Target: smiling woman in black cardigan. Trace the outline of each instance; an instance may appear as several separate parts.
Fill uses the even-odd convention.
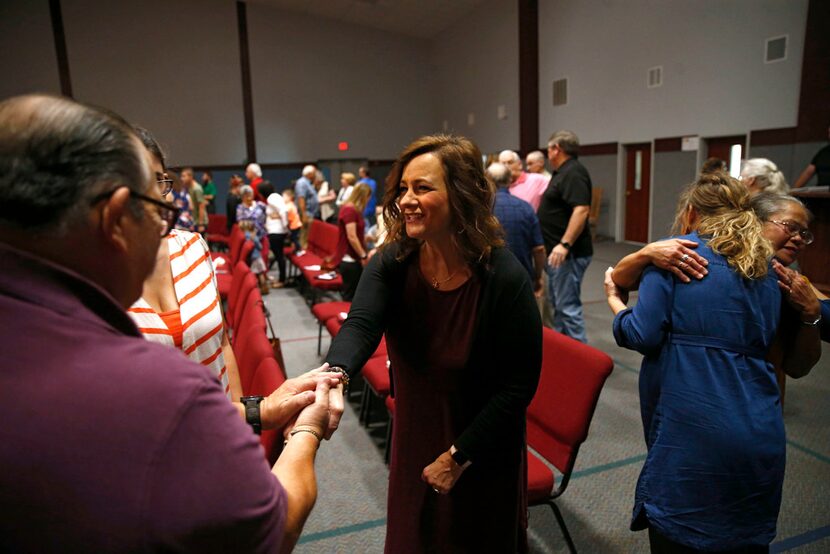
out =
[[[490,212],[495,190],[485,176],[479,149],[465,138],[437,134],[418,139],[404,150],[388,176],[383,215],[389,232],[387,246],[371,259],[362,277],[348,317],[328,352],[327,363],[352,375],[361,369],[386,333],[396,408],[390,468],[386,552],[513,552],[526,550],[526,506],[525,411],[536,390],[541,364],[541,325],[528,274],[503,244],[500,226]]]

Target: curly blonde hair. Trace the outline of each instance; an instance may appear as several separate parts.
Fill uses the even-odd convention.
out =
[[[747,279],[759,279],[767,275],[773,251],[772,245],[763,235],[763,224],[752,209],[750,201],[751,196],[746,187],[724,172],[702,175],[681,194],[673,230],[674,234],[686,234],[694,230],[702,237],[709,237],[708,245],[712,250],[726,258],[728,263],[738,274]],[[697,217],[692,217],[692,207]]]

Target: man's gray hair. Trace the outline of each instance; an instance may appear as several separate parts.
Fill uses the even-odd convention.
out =
[[[254,191],[251,186],[246,184],[241,187],[240,188],[240,197],[242,197],[248,194],[254,195]]]
[[[304,166],[303,170],[302,171],[302,175],[310,179],[311,179],[315,176],[317,169],[314,165],[309,164],[309,165]]]
[[[508,187],[513,182],[511,170],[504,164],[499,162],[495,162],[488,166],[486,171],[488,175],[493,181],[497,188]]]
[[[764,191],[753,196],[750,201],[750,206],[760,220],[766,222],[771,220],[778,214],[787,209],[788,205],[796,205],[804,209],[807,214],[808,220],[812,221],[813,215],[799,199],[790,195]]]
[[[546,159],[544,153],[538,150],[529,153],[526,158],[528,160],[540,161],[544,163]]]
[[[106,110],[81,104],[66,98],[38,94],[13,97],[0,103],[0,223],[25,231],[61,236],[85,219],[95,199],[122,186],[141,193],[145,192],[151,178],[147,153],[130,125],[119,116]],[[143,213],[137,200],[131,204],[138,217]]]
[[[574,158],[578,157],[580,143],[576,134],[571,131],[565,130],[561,130],[552,134],[548,142],[548,146],[557,145],[567,156]]]
[[[504,163],[510,161],[521,160],[520,156],[514,151],[510,150],[503,150],[499,155],[498,159],[500,163]]]
[[[262,170],[260,165],[256,163],[251,163],[247,166],[246,170],[250,171],[258,177],[262,177]]]

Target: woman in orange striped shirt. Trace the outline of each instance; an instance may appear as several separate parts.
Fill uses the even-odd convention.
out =
[[[160,244],[156,266],[152,274],[145,280],[141,298],[127,311],[147,339],[179,348],[192,360],[207,367],[217,376],[225,392],[242,418],[246,419],[244,406],[238,401],[242,393],[235,357],[226,334],[214,271],[206,243],[199,235],[185,231],[171,231]],[[328,366],[324,365],[297,377],[287,380],[260,403],[261,428],[284,431],[302,409],[315,402],[315,390],[319,383],[326,382],[331,388],[339,385],[340,373],[327,372]],[[151,154],[158,181],[163,193],[169,191],[169,180],[164,172],[164,157],[155,139],[145,129],[135,128],[136,133]],[[343,405],[331,405],[332,421],[339,421]]]
[[[155,270],[145,281],[141,298],[127,311],[147,339],[179,348],[192,360],[205,365],[219,379],[228,398],[238,402],[242,392],[236,361],[225,327],[216,279],[207,244],[199,234],[175,229],[160,243]],[[163,154],[154,139],[144,130],[138,129],[139,136],[163,170]],[[166,175],[161,174],[159,182],[166,183]]]

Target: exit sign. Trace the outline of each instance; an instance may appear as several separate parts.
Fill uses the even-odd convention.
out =
[[[342,141],[338,143],[338,150],[341,151],[346,151],[349,149],[349,145],[348,142]]]

